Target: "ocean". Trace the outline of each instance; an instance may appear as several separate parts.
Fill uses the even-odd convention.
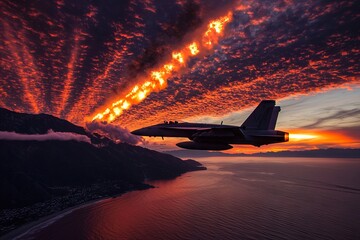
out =
[[[196,159],[205,165],[209,170],[187,173],[173,180],[148,182],[157,188],[127,193],[119,197],[106,199],[61,214],[38,225],[19,235],[16,239],[147,239],[301,239],[360,239],[360,159],[288,158],[218,157]]]

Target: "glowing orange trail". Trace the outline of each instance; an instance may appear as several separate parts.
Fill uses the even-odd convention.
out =
[[[135,85],[132,89],[126,96],[119,99],[110,104],[105,110],[96,114],[91,120],[96,120],[110,122],[114,121],[117,117],[123,113],[123,111],[129,109],[132,105],[140,102],[146,98],[152,91],[159,91],[166,88],[168,78],[176,71],[184,67],[189,58],[197,55],[203,50],[208,50],[218,43],[219,39],[222,35],[226,24],[230,22],[232,16],[230,12],[227,15],[214,20],[208,23],[205,33],[200,38],[193,41],[181,49],[173,52],[171,60],[157,69],[153,70],[150,74],[142,83]]]

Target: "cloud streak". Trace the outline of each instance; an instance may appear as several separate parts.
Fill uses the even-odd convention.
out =
[[[347,110],[340,110],[330,115],[317,119],[316,122],[313,123],[302,127],[305,128],[309,128],[307,129],[316,128],[320,128],[327,124],[328,121],[332,121],[335,119],[342,119],[353,118],[353,121],[357,123],[360,118],[360,109],[349,109]]]
[[[86,123],[86,128],[91,132],[95,132],[105,136],[111,139],[116,142],[118,141],[127,143],[133,145],[134,145],[145,142],[143,138],[132,134],[130,132],[127,128],[122,128],[122,127],[95,121],[93,122]]]
[[[48,133],[44,134],[19,134],[21,133],[12,132],[0,131],[0,140],[21,141],[49,141],[53,140],[60,141],[72,141],[85,142],[91,144],[91,141],[89,137],[85,135],[78,134],[69,132],[55,132],[49,129]]]

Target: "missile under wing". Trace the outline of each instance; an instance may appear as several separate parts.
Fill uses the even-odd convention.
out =
[[[177,146],[188,149],[205,150],[224,150],[231,149],[233,144],[247,144],[257,146],[265,145],[274,143],[287,142],[289,139],[289,134],[286,132],[275,130],[277,118],[280,111],[280,107],[275,105],[275,100],[263,100],[244,122],[241,126],[237,126],[217,124],[191,123],[183,122],[185,123],[172,122],[172,121],[143,128],[133,131],[132,134],[143,136],[158,137],[184,137],[189,139],[191,141],[182,142],[178,143]]]

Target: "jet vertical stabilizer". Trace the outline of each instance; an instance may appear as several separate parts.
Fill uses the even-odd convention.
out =
[[[279,109],[275,107],[275,101],[273,100],[263,100],[250,115],[241,126],[242,128],[249,129],[266,130],[270,129],[274,129],[275,125],[273,121],[275,120],[276,123],[277,116]]]
[[[281,110],[280,106],[275,106],[273,109],[271,117],[268,128],[266,129],[271,130],[275,130],[275,128],[277,120],[278,115]]]

